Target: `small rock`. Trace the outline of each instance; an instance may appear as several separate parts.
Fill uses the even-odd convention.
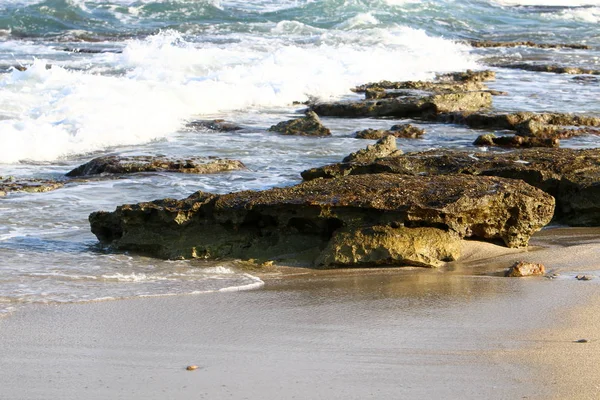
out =
[[[315,112],[311,111],[307,111],[306,116],[288,121],[281,122],[272,126],[267,130],[287,135],[316,136],[330,136],[331,134],[330,130],[323,125]]]
[[[576,343],[587,343],[590,341],[586,339],[579,339],[573,342]]]
[[[396,138],[391,135],[384,137],[378,141],[377,141],[375,145],[370,145],[365,149],[358,150],[357,152],[352,153],[343,159],[343,162],[366,162],[364,163],[372,162],[379,158],[402,154],[401,151],[398,150],[396,146]]]
[[[190,371],[197,370],[199,367],[196,365],[190,365],[186,367],[186,370]]]
[[[588,281],[593,279],[593,277],[589,275],[577,275],[576,278],[577,280],[584,281]]]
[[[510,277],[521,277],[530,276],[541,275],[545,274],[545,267],[541,264],[530,263],[521,261],[517,262],[507,270],[505,276]]]

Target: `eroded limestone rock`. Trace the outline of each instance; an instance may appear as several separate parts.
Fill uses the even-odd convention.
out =
[[[183,200],[168,199],[119,207],[113,212],[97,212],[90,215],[91,229],[100,241],[117,249],[140,252],[163,258],[221,257],[251,259],[285,260],[314,266],[318,263],[348,265],[347,252],[335,249],[356,248],[356,262],[370,264],[408,260],[413,265],[425,262],[431,256],[430,267],[456,255],[450,244],[437,250],[424,248],[427,242],[421,241],[416,251],[414,245],[421,235],[437,235],[429,230],[425,233],[421,228],[434,228],[459,238],[469,237],[484,240],[500,240],[510,247],[526,246],[531,235],[550,221],[554,207],[553,198],[523,182],[492,177],[478,177],[465,175],[416,177],[391,174],[374,174],[311,181],[287,188],[276,188],[260,192],[249,191],[220,195],[199,192]],[[402,232],[404,239],[391,239],[394,232]],[[393,243],[394,249],[382,250],[386,243]],[[430,242],[437,249],[439,240]],[[370,238],[368,243],[363,243],[366,234]]]
[[[471,91],[467,92],[457,92],[443,93],[425,96],[408,96],[388,99],[357,101],[345,101],[329,103],[319,103],[311,106],[312,110],[321,116],[327,116],[353,118],[362,117],[424,118],[430,119],[434,116],[441,113],[464,112],[476,112],[491,106],[492,98],[490,92],[480,91]]]
[[[65,175],[69,177],[82,177],[105,174],[121,174],[145,172],[175,172],[199,174],[206,174],[245,169],[244,165],[241,161],[208,157],[194,157],[182,159],[160,156],[107,156],[96,158],[74,169]]]
[[[456,235],[437,228],[408,228],[404,227],[394,228],[387,226],[375,226],[367,228],[352,230],[341,229],[336,231],[326,247],[321,253],[316,261],[316,265],[333,266],[389,265],[411,265],[425,267],[440,267],[446,262],[457,260],[461,252],[461,242]]]
[[[577,226],[600,226],[600,149],[587,149],[583,150],[552,148],[518,149],[509,153],[473,152],[442,150],[408,153],[393,157],[381,158],[369,163],[340,163],[304,171],[301,176],[306,180],[361,174],[392,173],[407,175],[467,174],[472,175],[496,176],[522,180],[552,195],[556,200],[556,209],[555,220],[568,225]]]

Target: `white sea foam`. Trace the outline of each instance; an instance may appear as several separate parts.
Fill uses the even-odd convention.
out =
[[[235,273],[232,269],[225,267],[221,266],[217,266],[215,267],[211,267],[202,269],[203,274],[204,273],[211,274],[219,274],[230,275]]]
[[[563,10],[557,13],[546,13],[543,15],[549,19],[573,21],[589,23],[596,24],[600,22],[600,7],[589,7],[587,8],[575,8]]]
[[[375,18],[371,12],[367,13],[361,13],[337,25],[337,28],[342,29],[354,29],[358,27],[373,26],[379,24],[379,21]]]
[[[188,117],[196,115],[264,107],[281,107],[309,97],[326,98],[347,94],[350,87],[365,82],[384,79],[423,79],[431,77],[434,70],[457,70],[476,67],[466,47],[438,38],[429,37],[422,31],[404,27],[388,29],[333,30],[320,33],[311,45],[295,44],[284,38],[250,38],[228,46],[187,43],[178,33],[164,32],[146,39],[129,41],[122,54],[102,54],[93,56],[99,69],[86,72],[54,66],[48,70],[44,60],[35,60],[26,71],[15,71],[0,77],[0,107],[4,114],[0,124],[0,163],[14,163],[24,159],[44,161],[71,155],[101,150],[107,147],[138,144],[164,138],[178,131]],[[119,76],[100,74],[108,67],[127,71]],[[368,14],[356,16],[357,21],[376,21]]]
[[[235,286],[223,288],[218,290],[220,292],[236,292],[241,291],[254,290],[264,286],[264,281],[257,277],[253,276],[249,274],[244,274],[244,276],[252,281],[252,282],[245,285],[239,286]]]

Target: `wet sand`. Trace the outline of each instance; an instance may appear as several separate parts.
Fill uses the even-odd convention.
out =
[[[483,398],[498,399],[597,398],[598,331],[600,319],[596,312],[600,278],[581,282],[573,277],[578,273],[600,271],[600,236],[597,230],[553,229],[540,232],[527,251],[509,251],[499,246],[471,242],[466,244],[464,258],[442,270],[398,269],[327,271],[288,269],[264,276],[266,287],[255,291],[127,300],[94,303],[32,307],[0,320],[0,399],[281,399],[380,399]],[[498,274],[515,259],[544,263],[558,278],[504,278]],[[199,365],[196,371],[185,371],[186,365]],[[584,337],[589,343],[573,342]]]

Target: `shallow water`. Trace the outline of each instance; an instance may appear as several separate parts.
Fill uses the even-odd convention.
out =
[[[282,137],[265,131],[274,123],[294,117],[303,108],[291,102],[352,97],[349,87],[374,80],[432,79],[437,72],[484,68],[484,60],[533,61],[600,69],[599,2],[581,1],[573,8],[559,2],[513,1],[394,0],[202,1],[7,0],[0,5],[0,89],[0,176],[60,178],[72,168],[100,154],[160,154],[178,156],[217,156],[243,160],[248,170],[203,176],[164,173],[138,174],[120,179],[70,183],[58,191],[40,194],[12,194],[0,200],[0,312],[7,312],[24,303],[92,301],[100,299],[200,292],[236,287],[254,287],[261,282],[226,263],[206,265],[184,261],[161,261],[132,255],[103,253],[89,230],[87,216],[95,210],[113,210],[117,205],[168,197],[182,198],[198,190],[220,193],[249,189],[255,190],[298,183],[302,170],[336,161],[371,142],[352,138],[357,128],[383,128],[408,120],[322,119],[334,131],[331,138]],[[562,111],[600,115],[600,86],[597,80],[577,81],[572,76],[497,69],[498,79],[489,86],[510,94],[493,98],[495,110]],[[420,140],[398,139],[398,146],[406,151],[445,147],[477,149],[470,144],[479,133],[457,126],[415,122],[428,131]],[[529,40],[546,43],[577,43],[593,45],[593,50],[473,49],[460,41],[465,40]],[[198,118],[224,118],[245,127],[234,133],[195,132],[185,129],[186,122]],[[592,136],[563,141],[563,147],[598,147],[600,139]],[[13,69],[16,65],[27,66],[26,72]],[[83,54],[66,50],[84,49]]]

